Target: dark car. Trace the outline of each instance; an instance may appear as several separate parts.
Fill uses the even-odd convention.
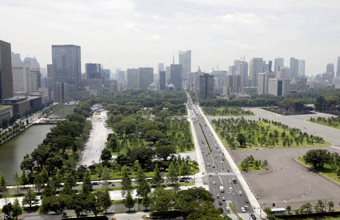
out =
[[[220,204],[218,205],[222,205],[222,201],[217,202]]]
[[[249,203],[248,199],[245,199],[245,203]]]
[[[253,220],[256,220],[256,216],[252,213],[250,215]]]

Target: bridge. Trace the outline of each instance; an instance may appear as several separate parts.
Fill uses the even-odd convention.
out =
[[[64,118],[41,118],[39,119],[32,124],[55,124],[56,124],[60,121],[62,121],[66,119]]]

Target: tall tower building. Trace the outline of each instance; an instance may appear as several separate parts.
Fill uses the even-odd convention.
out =
[[[299,68],[299,63],[298,59],[296,59],[293,57],[291,57],[290,60],[290,78],[294,78],[298,76]]]
[[[182,74],[183,69],[181,64],[171,64],[170,69],[170,83],[173,83],[175,87],[176,90],[182,90],[182,80],[183,72]]]
[[[182,79],[187,79],[188,75],[191,71],[191,50],[187,50],[189,51],[179,51],[179,64],[181,64],[183,69],[182,74]]]
[[[164,71],[164,64],[163,63],[159,63],[158,66],[158,73],[161,73],[159,72]]]
[[[99,79],[103,78],[101,76],[101,64],[93,63],[86,63],[85,66],[86,75],[87,79]]]
[[[284,67],[284,59],[282,58],[275,58],[274,63],[274,72],[277,73],[278,73],[278,67]]]
[[[199,96],[198,94],[199,99],[205,99],[212,98],[214,95],[214,78],[213,76],[206,73],[205,73],[199,76]]]
[[[56,82],[55,85],[55,90],[54,88],[55,93],[55,97],[54,101],[63,103],[64,102],[68,102],[69,97],[68,94],[68,84],[64,82]]]
[[[299,60],[298,63],[298,76],[305,76],[305,60]]]
[[[144,90],[148,90],[149,85],[152,83],[153,83],[154,77],[154,73],[153,68],[147,67],[139,68],[139,89]]]
[[[69,91],[76,91],[78,90],[81,77],[81,50],[80,46],[72,45],[52,45],[52,66],[54,77],[54,82],[66,82]]]
[[[127,89],[130,90],[137,90],[139,87],[139,70],[137,69],[127,69]]]
[[[243,61],[237,64],[237,68],[236,73],[241,76],[241,85],[242,89],[244,87],[248,87],[249,83],[248,85],[248,63],[245,61]]]
[[[250,60],[249,75],[251,82],[251,86],[253,87],[257,87],[258,85],[258,74],[262,72],[263,72],[263,58],[253,58]]]
[[[339,77],[340,75],[340,55],[337,60],[337,69],[336,76]]]
[[[327,63],[326,69],[326,73],[330,73],[334,74],[334,64],[330,63],[328,65]]]
[[[164,71],[160,71],[159,74],[159,86],[160,90],[166,90],[166,72]]]
[[[13,76],[12,71],[11,50],[11,44],[0,40],[0,99],[5,99],[14,97],[13,96]]]

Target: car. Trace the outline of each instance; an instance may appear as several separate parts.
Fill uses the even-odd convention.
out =
[[[244,206],[247,211],[249,209],[248,206],[248,205],[246,205]]]
[[[249,203],[248,199],[245,199],[245,203]]]
[[[233,180],[229,179],[229,183],[233,182],[231,181]],[[228,172],[229,172],[229,171],[228,170]]]
[[[218,193],[216,196],[216,197],[218,200],[220,196],[219,195]]]
[[[226,209],[227,212],[230,212],[230,207],[227,206]]]
[[[208,166],[210,166],[210,163],[208,163]]]
[[[226,200],[225,197],[222,197],[222,201],[225,201]]]
[[[216,185],[216,183],[217,182],[213,181],[213,185]]]
[[[232,192],[232,187],[229,187],[229,191]]]
[[[184,183],[186,181],[183,179],[181,179],[178,181]]]
[[[252,213],[250,215],[253,220],[256,220],[256,216]]]
[[[246,211],[244,207],[241,207],[241,211],[244,212]]]
[[[239,190],[239,195],[242,196],[242,192],[240,191]]]
[[[220,204],[218,205],[222,205],[222,201],[217,202]]]

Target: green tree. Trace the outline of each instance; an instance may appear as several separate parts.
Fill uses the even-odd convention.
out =
[[[32,190],[30,189],[29,188],[27,192],[24,196],[22,203],[24,205],[29,205],[29,206],[31,210],[32,206],[34,206],[38,204],[39,200],[37,197],[36,193]]]
[[[47,181],[48,183],[49,177],[48,173],[45,167],[41,170],[43,171],[41,173],[43,180],[43,181],[46,185]]]
[[[125,197],[129,191],[130,192],[132,189],[132,185],[130,177],[129,178],[128,168],[124,165],[121,170],[122,182],[121,180],[122,192],[121,190],[122,197]]]
[[[111,205],[111,198],[109,194],[109,191],[106,189],[105,189],[103,194],[102,201],[103,208],[107,214],[107,210]]]
[[[239,143],[239,144],[241,148],[245,148],[246,146],[246,138],[245,137],[242,133],[238,133],[237,138],[236,138]]]
[[[6,215],[10,215],[12,211],[13,207],[11,203],[7,203],[9,204],[5,204],[2,208],[2,212]]]
[[[7,190],[7,181],[3,173],[1,173],[0,178],[0,192],[6,192]]]
[[[178,173],[175,167],[175,165],[173,161],[170,164],[168,171],[167,178],[167,182],[171,183],[171,185],[175,185],[177,183],[178,185]]]
[[[287,206],[286,209],[289,215],[290,213],[291,215],[291,208],[292,210],[291,206]]]
[[[310,150],[303,156],[306,162],[311,164],[312,165],[314,169],[321,169],[325,166],[323,165],[326,164],[330,162],[331,160],[331,155],[329,151],[321,149],[316,149],[314,150]]]
[[[19,202],[17,198],[14,200],[12,211],[12,216],[16,218],[14,219],[18,219],[18,216],[22,214],[23,212],[23,211],[22,207],[21,207]]]
[[[162,177],[161,176],[159,168],[157,162],[154,169],[154,176],[152,180],[152,183],[156,185],[156,187],[160,186],[164,181]]]
[[[104,184],[106,188],[108,184],[108,179],[110,178],[110,174],[108,168],[106,167],[104,167],[102,174],[102,179],[104,180]]]
[[[134,207],[135,202],[132,197],[131,192],[132,191],[128,191],[126,196],[126,200],[125,198],[124,203],[125,207],[129,209],[129,213],[130,211],[130,209]]]
[[[327,205],[328,205],[329,210],[327,211],[331,212],[333,210],[334,206],[334,202],[333,201],[329,201]]]
[[[17,194],[19,193],[18,190],[19,192],[19,187],[21,180],[20,182],[20,178],[17,172],[16,171],[13,178],[16,185]]]
[[[60,188],[61,184],[63,181],[63,179],[61,173],[59,169],[57,169],[57,173],[56,174],[53,178],[53,182],[55,183],[55,188],[58,189]]]
[[[101,154],[101,158],[103,165],[107,165],[110,160],[112,159],[111,151],[109,149],[105,148],[104,148]]]
[[[26,175],[25,171],[23,169],[22,174],[20,177],[20,183],[22,186],[23,184],[25,188],[25,185],[29,183],[29,179]]]
[[[163,213],[164,214],[174,209],[176,199],[174,190],[170,189],[171,190],[165,190],[164,188],[158,187],[150,194],[150,208],[151,212]]]
[[[179,172],[181,176],[185,176],[189,175],[189,170],[188,166],[186,162],[182,162],[180,166]]]
[[[165,161],[167,161],[168,157],[176,153],[176,149],[175,146],[171,145],[164,145],[160,146],[157,146],[155,150],[156,156],[163,159]]]
[[[34,179],[34,185],[35,187],[38,191],[40,194],[41,189],[45,188],[44,187],[44,183],[43,178],[41,174],[41,173],[37,175],[36,175]]]
[[[90,172],[91,171],[87,170],[83,180],[82,190],[84,194],[89,194],[92,190],[92,185],[90,176]]]
[[[142,204],[144,206],[145,210],[147,210],[150,204],[150,199],[148,193],[144,192],[142,199],[141,205]]]

